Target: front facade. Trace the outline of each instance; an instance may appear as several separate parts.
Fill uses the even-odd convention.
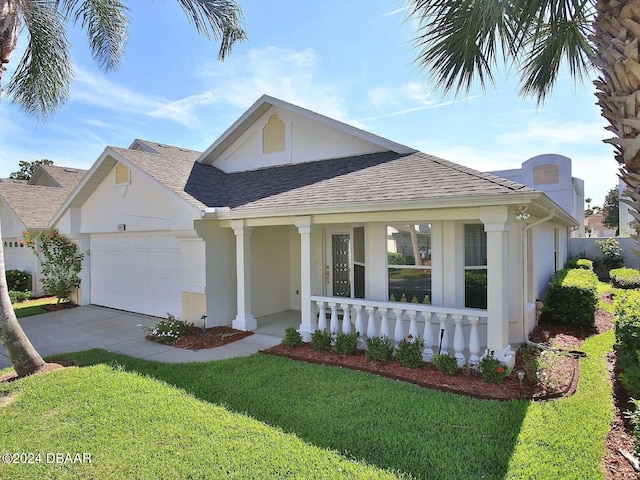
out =
[[[448,349],[461,363],[475,363],[488,348],[507,364],[514,361],[512,346],[521,342],[536,323],[536,300],[540,298],[553,271],[565,265],[569,229],[578,223],[547,195],[526,186],[433,157],[265,95],[206,151],[199,153],[139,140],[128,149],[108,148],[54,218],[61,231],[75,237],[90,255],[83,272],[82,303],[92,303],[157,315],[180,312],[185,319],[194,321],[206,313],[208,325],[228,325],[253,331],[263,316],[289,310],[299,311],[299,329],[307,340],[316,328],[360,332],[362,336],[386,335],[397,342],[409,334],[426,338],[425,358]]]

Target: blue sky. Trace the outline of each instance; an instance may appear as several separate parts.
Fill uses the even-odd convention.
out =
[[[609,136],[595,102],[593,84],[575,85],[567,75],[563,76],[544,105],[538,109],[534,101],[518,98],[518,79],[499,75],[495,86],[484,91],[478,86],[466,96],[444,96],[435,90],[427,75],[415,68],[412,41],[415,25],[406,21],[401,2],[392,0],[304,2],[241,0],[249,41],[237,45],[224,64],[217,61],[218,44],[198,35],[175,1],[159,2],[132,2],[130,37],[125,61],[115,73],[103,74],[93,65],[83,32],[71,27],[69,34],[76,72],[69,103],[46,123],[38,125],[4,99],[0,110],[0,177],[15,171],[20,160],[52,159],[59,165],[89,168],[107,145],[128,147],[136,137],[204,151],[262,94],[266,93],[431,154],[481,170],[517,168],[524,160],[542,153],[559,153],[573,159],[573,176],[584,179],[586,196],[601,204],[607,191],[617,184],[617,167],[611,147],[601,142]],[[13,59],[17,63],[25,43],[23,38]],[[14,71],[10,63],[5,79]]]

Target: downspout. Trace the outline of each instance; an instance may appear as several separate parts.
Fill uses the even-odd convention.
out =
[[[523,291],[522,289],[523,297],[523,343],[537,345],[535,343],[528,340],[526,331],[526,321],[528,310],[527,306],[528,304],[528,247],[529,249],[527,232],[535,226],[539,225],[549,220],[555,216],[555,209],[551,209],[548,215],[530,224],[525,224],[523,231],[523,272],[522,281]],[[537,317],[536,322],[537,324]]]

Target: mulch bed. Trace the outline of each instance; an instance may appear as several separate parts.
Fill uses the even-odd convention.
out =
[[[78,305],[72,302],[60,302],[62,303],[50,304],[42,305],[42,308],[48,312],[59,311],[61,310],[74,308],[78,306]]]
[[[174,347],[193,350],[195,351],[222,346],[239,340],[254,334],[250,331],[242,331],[226,326],[219,326],[207,328],[203,336],[203,328],[192,326],[187,328],[184,335],[178,339],[165,344]],[[147,335],[145,338],[152,341],[157,341],[153,335]]]

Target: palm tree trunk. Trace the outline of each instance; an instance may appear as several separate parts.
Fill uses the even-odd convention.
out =
[[[632,236],[640,244],[640,53],[639,49],[640,35],[640,0],[598,0],[596,4],[597,13],[594,25],[595,34],[591,39],[595,45],[597,54],[594,61],[603,74],[594,82],[597,90],[598,104],[609,123],[608,130],[614,133],[616,137],[604,141],[613,145],[616,150],[615,157],[620,166],[620,176],[628,187],[621,195],[620,201],[631,206],[630,214],[636,219],[630,224],[635,232]]]
[[[0,0],[0,95],[2,92],[2,77],[3,73],[6,69],[4,65],[10,61],[11,56],[17,45],[19,23],[18,18],[17,6],[15,2],[11,0]]]

